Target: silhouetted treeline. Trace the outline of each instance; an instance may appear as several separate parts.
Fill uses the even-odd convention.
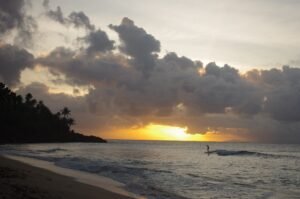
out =
[[[104,140],[94,136],[85,136],[75,132],[70,128],[74,123],[74,119],[70,117],[70,111],[67,107],[63,108],[60,112],[53,114],[47,106],[42,101],[38,101],[29,93],[25,96],[25,100],[21,95],[18,95],[10,90],[4,83],[0,83],[0,144],[7,143],[34,143],[57,142],[107,142]]]

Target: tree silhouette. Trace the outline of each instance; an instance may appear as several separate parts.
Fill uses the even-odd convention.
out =
[[[1,121],[0,130],[0,143],[30,143],[53,142],[107,142],[104,140],[94,136],[85,136],[75,132],[70,127],[75,124],[75,120],[69,116],[71,112],[66,106],[60,112],[53,114],[49,108],[41,101],[34,99],[31,93],[26,94],[24,102],[22,96],[13,92],[4,84],[0,82],[0,123]]]
[[[67,107],[65,107],[61,110],[61,114],[62,114],[64,118],[68,118],[71,112]]]
[[[67,121],[67,123],[69,127],[75,124],[75,120],[72,118],[68,118]]]
[[[26,94],[25,99],[26,99],[26,103],[29,103],[32,99],[33,97],[31,93],[27,93],[29,94]]]

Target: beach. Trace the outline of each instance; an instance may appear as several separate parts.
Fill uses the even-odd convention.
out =
[[[69,198],[78,199],[86,198],[93,199],[98,199],[102,198],[109,199],[130,199],[131,197],[108,191],[99,187],[94,186],[79,182],[70,177],[61,175],[41,168],[34,167],[28,164],[5,157],[0,156],[0,185],[1,189],[0,196],[1,199],[20,199],[33,198],[37,199],[41,198],[46,199]]]

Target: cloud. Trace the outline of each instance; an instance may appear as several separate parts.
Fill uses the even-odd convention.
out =
[[[144,29],[136,26],[133,21],[125,17],[122,21],[120,25],[116,26],[117,25],[108,25],[111,29],[117,32],[122,43],[119,49],[124,53],[130,56],[134,59],[136,67],[140,69],[143,73],[147,75],[153,68],[155,64],[155,60],[156,54],[154,53],[160,52],[160,42],[151,35],[147,33]]]
[[[21,72],[26,68],[33,68],[34,59],[33,55],[26,50],[21,47],[27,47],[32,45],[33,33],[36,31],[37,27],[35,20],[32,16],[27,15],[25,11],[25,0],[18,0],[4,1],[0,0],[0,41],[1,39],[0,48],[0,81],[2,81],[10,86],[15,86],[19,83],[20,79]],[[12,37],[14,45],[6,44],[5,39],[5,35],[10,35],[14,30],[16,34]]]
[[[44,7],[45,8],[49,8],[49,5],[50,1],[48,0],[44,0],[42,4]]]
[[[69,23],[71,23],[77,28],[81,27],[85,27],[87,29],[91,31],[95,30],[95,26],[91,24],[89,18],[84,14],[86,13],[80,12],[72,12],[69,16]]]
[[[19,27],[18,32],[15,38],[14,39],[14,44],[15,44],[22,47],[32,47],[34,44],[33,38],[35,33],[38,31],[38,26],[36,20],[31,16],[26,16],[24,19],[24,23]]]
[[[35,20],[32,16],[26,14],[24,6],[25,6],[25,1],[23,0],[8,0],[10,1],[1,0],[0,3],[0,36],[2,36],[10,31],[15,30],[17,30],[17,34],[14,40],[15,44],[27,47],[32,46],[32,39],[33,35],[37,30],[37,24]]]
[[[160,41],[137,25],[130,18],[124,18],[119,25],[109,25],[110,29],[118,33],[120,45],[108,37],[107,33],[100,29],[96,29],[87,16],[82,12],[72,12],[67,18],[59,7],[55,10],[49,9],[49,1],[45,0],[44,5],[47,12],[47,16],[63,25],[87,29],[86,36],[78,39],[86,43],[82,48],[75,48],[57,47],[46,55],[35,58],[26,50],[10,45],[2,45],[0,49],[0,79],[11,86],[18,85],[21,72],[27,67],[32,68],[34,64],[38,64],[48,69],[55,76],[64,78],[59,80],[74,86],[90,86],[89,93],[84,96],[76,97],[63,94],[51,94],[48,87],[42,84],[32,84],[20,89],[20,93],[32,92],[38,99],[42,99],[54,110],[58,110],[58,105],[66,104],[74,113],[75,117],[79,122],[78,128],[89,129],[129,128],[133,126],[141,126],[154,123],[187,127],[189,133],[205,133],[209,131],[240,134],[255,140],[278,142],[294,142],[293,138],[299,138],[300,120],[300,69],[286,66],[281,69],[257,70],[252,70],[242,74],[235,68],[228,65],[219,66],[215,63],[210,63],[205,66],[199,61],[170,52],[160,57]],[[27,33],[20,31],[30,18],[25,16],[23,10],[23,1],[11,1],[11,5],[6,2],[1,5],[1,16],[11,16],[8,21],[0,20],[0,31],[3,35],[16,27],[25,38]],[[33,32],[27,32],[29,37]]]
[[[270,115],[273,118],[280,121],[291,122],[295,122],[300,121],[300,103],[299,105],[300,99],[300,68],[292,68],[288,66],[284,66],[281,71],[277,69],[265,70],[261,71],[260,79],[259,80],[265,89],[265,94],[266,100],[264,106],[265,107],[264,111]]]
[[[47,16],[51,19],[63,25],[68,26],[72,25],[73,26],[76,28],[85,28],[90,31],[94,31],[95,30],[95,26],[92,24],[91,23],[89,18],[84,12],[80,11],[81,12],[76,12],[74,11],[70,13],[68,17],[64,17],[64,13],[62,11],[60,6],[57,6],[56,10],[51,10],[49,4],[49,0],[44,0],[43,3],[43,5],[46,10],[46,16]]]
[[[124,57],[115,55],[106,55],[104,54],[90,57],[90,55],[85,53],[85,51],[78,52],[73,50],[62,47],[58,47],[51,52],[48,56],[36,59],[36,62],[45,66],[47,66],[54,75],[62,73],[66,76],[68,83],[76,85],[105,84],[110,85],[115,84],[122,81],[129,82],[129,78],[135,76],[129,74],[134,71],[131,71],[130,69],[123,66],[127,60]]]
[[[0,46],[0,80],[9,85],[10,86],[15,86],[19,83],[20,79],[20,75],[22,71],[26,68],[31,68],[33,67],[34,59],[33,55],[26,51],[26,50],[10,45],[2,45],[4,46]]]
[[[187,92],[183,95],[184,101],[187,105],[191,112],[196,114],[215,113],[224,113],[229,110],[240,113],[245,114],[257,114],[260,110],[261,102],[261,98],[258,87],[251,84],[244,78],[239,74],[237,70],[227,65],[223,67],[219,67],[214,63],[209,63],[204,69],[204,74],[198,77],[197,81],[189,85]]]
[[[64,18],[66,17],[64,17],[60,7],[59,5],[56,9],[57,10],[48,10],[46,14],[47,14],[47,16],[53,20],[58,22],[64,25],[67,24],[67,19]]]
[[[8,1],[4,0],[1,0],[0,3],[0,33],[3,34],[8,31],[16,27],[19,27],[23,22],[24,14],[23,10],[24,2],[23,0],[12,0]]]
[[[49,68],[54,74],[65,74],[67,83],[77,85],[91,85],[93,89],[85,96],[89,109],[95,114],[104,114],[106,118],[104,123],[108,123],[113,126],[126,125],[130,126],[139,125],[145,125],[154,121],[172,125],[187,126],[190,133],[204,133],[210,130],[246,129],[249,135],[261,136],[249,133],[253,130],[259,132],[264,129],[264,125],[258,126],[257,118],[263,118],[271,124],[286,126],[286,122],[296,123],[300,121],[299,89],[300,69],[285,67],[283,69],[257,70],[250,71],[243,75],[236,69],[228,65],[221,67],[211,62],[204,67],[200,61],[194,61],[186,57],[179,57],[174,51],[160,58],[154,54],[159,51],[160,45],[158,41],[144,30],[138,27],[129,18],[124,18],[119,26],[109,25],[112,29],[118,32],[121,41],[120,52],[112,52],[112,43],[104,31],[90,32],[85,39],[90,43],[85,50],[72,50],[61,47],[54,50],[47,56],[39,58],[37,62]],[[267,125],[266,131],[273,129],[272,125]],[[150,71],[144,67],[151,67]],[[93,55],[94,51],[99,53]]]
[[[97,31],[93,31],[88,34],[88,35],[81,39],[85,41],[88,45],[87,49],[86,49],[88,54],[93,54],[93,53],[110,51],[114,49],[114,41],[110,40],[105,32],[99,29]]]
[[[75,128],[78,130],[84,130],[84,132],[90,134],[95,132],[91,131],[96,128],[97,124],[102,124],[98,121],[95,121],[95,115],[91,114],[88,110],[86,101],[84,97],[77,96],[77,97],[72,96],[61,93],[54,94],[49,92],[50,88],[44,84],[35,82],[35,83],[20,87],[16,92],[24,96],[28,93],[31,93],[35,99],[43,101],[54,113],[60,111],[63,107],[67,107],[71,110],[71,114],[75,119],[75,124],[76,122]]]

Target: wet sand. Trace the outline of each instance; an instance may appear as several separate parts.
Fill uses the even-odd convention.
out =
[[[4,157],[0,156],[0,199],[28,199],[26,198],[35,199],[70,199],[68,198],[77,199],[130,199],[130,197],[121,195],[117,193],[111,192],[101,188],[86,184],[75,181],[73,178],[61,175],[55,173],[41,168],[37,168],[21,162]]]

